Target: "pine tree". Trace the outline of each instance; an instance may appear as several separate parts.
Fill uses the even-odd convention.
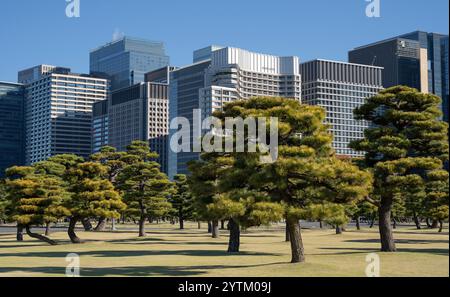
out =
[[[35,238],[53,245],[57,244],[54,240],[42,235],[34,233],[30,230],[34,226],[40,226],[54,222],[63,217],[70,215],[70,211],[66,208],[64,204],[68,196],[65,190],[63,180],[52,174],[61,169],[60,165],[49,162],[44,165],[43,163],[37,164],[36,167],[12,167],[7,170],[6,192],[11,205],[11,220],[17,222],[19,229],[24,228],[30,237]],[[52,172],[53,168],[57,171]]]
[[[75,167],[68,169],[67,175],[70,182],[69,189],[71,193],[71,198],[67,204],[71,212],[70,222],[68,230],[68,235],[73,243],[82,243],[82,240],[75,234],[75,227],[78,221],[90,217],[120,218],[120,211],[124,210],[126,206],[122,201],[121,197],[112,184],[107,178],[107,174],[108,170],[105,166],[98,163],[91,162],[77,163]]]
[[[427,188],[427,184],[439,182],[448,184],[448,173],[443,168],[443,162],[448,161],[448,124],[437,119],[442,115],[439,109],[440,98],[431,94],[423,94],[412,88],[397,86],[382,91],[377,95],[369,98],[365,104],[355,110],[356,119],[365,120],[371,122],[372,126],[366,130],[364,139],[353,142],[351,146],[356,150],[366,152],[363,167],[372,169],[374,177],[374,190],[372,195],[379,198],[379,202],[369,197],[366,199],[379,207],[379,222],[381,250],[387,252],[396,251],[391,224],[391,215],[395,198],[410,199]],[[430,194],[427,194],[426,199],[431,198]]]
[[[116,148],[107,146],[101,148],[99,152],[95,153],[90,156],[90,161],[97,162],[107,167],[107,178],[112,184],[116,186],[116,180],[117,176],[126,164],[124,160],[126,153],[124,152],[118,152]],[[94,231],[103,231],[106,225],[106,218],[100,217],[97,225],[94,229]],[[114,229],[115,219],[111,219],[113,220],[113,231]]]
[[[173,193],[173,185],[165,174],[160,171],[160,165],[154,160],[159,156],[155,153],[151,152],[148,144],[141,141],[134,141],[127,149],[127,153],[124,159],[127,164],[120,172],[117,177],[117,181],[118,187],[122,190],[125,203],[131,207],[139,209],[139,237],[145,236],[145,221],[150,218],[159,218],[169,214],[172,207],[167,198]]]
[[[193,199],[191,194],[189,188],[186,175],[179,174],[174,176],[174,194],[170,196],[170,201],[173,207],[175,212],[175,216],[177,217],[179,221],[180,229],[184,229],[184,221],[192,218],[193,206]]]
[[[370,174],[362,171],[348,161],[338,160],[334,155],[331,145],[332,138],[327,126],[323,124],[325,117],[325,112],[321,107],[302,105],[298,101],[282,98],[269,98],[262,97],[232,102],[225,106],[224,111],[229,116],[247,118],[251,117],[255,118],[262,117],[267,118],[278,117],[278,131],[279,155],[277,160],[272,163],[257,162],[252,165],[248,179],[249,189],[254,189],[267,195],[272,203],[283,203],[286,207],[287,224],[290,236],[292,255],[292,262],[304,262],[304,252],[299,221],[304,215],[304,210],[309,204],[327,201],[337,203],[347,203],[367,195],[370,188]],[[270,125],[265,128],[269,131]]]

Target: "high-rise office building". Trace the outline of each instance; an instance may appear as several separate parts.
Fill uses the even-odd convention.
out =
[[[406,85],[417,89],[424,93],[432,93],[442,98],[442,110],[444,114],[444,119],[448,122],[448,86],[449,82],[448,71],[448,35],[417,31],[357,48],[349,52],[349,62],[384,67],[383,78],[383,86],[386,88],[396,85]]]
[[[92,109],[95,102],[107,99],[109,86],[108,80],[87,75],[53,71],[28,84],[26,88],[25,118],[26,126],[26,164],[31,164],[46,159],[51,156],[59,154],[70,153],[76,154],[86,158],[90,155],[92,147]]]
[[[97,102],[93,104],[92,130],[92,153],[96,153],[100,151],[101,148],[108,145],[109,132],[108,128],[109,122],[108,110],[109,100],[103,100]]]
[[[25,85],[41,79],[42,77],[47,75],[53,72],[64,73],[70,73],[72,69],[68,68],[49,65],[38,65],[18,72],[18,83],[25,84]]]
[[[169,97],[169,122],[178,117],[182,117],[187,119],[192,126],[193,122],[193,109],[199,109],[199,90],[205,86],[205,71],[210,64],[210,59],[202,62],[197,63],[174,70],[170,74]],[[193,152],[192,149],[188,152],[175,153],[168,145],[168,155],[169,157],[168,174],[171,179],[177,174],[188,174],[187,162],[198,158],[198,153]],[[183,135],[183,137],[189,138],[192,145],[194,137],[200,137],[200,135],[193,135],[192,128],[188,135]],[[169,129],[169,140],[177,130],[175,129]]]
[[[91,51],[90,56],[90,70],[91,74],[99,75],[111,80],[111,89],[115,90],[133,85],[145,81],[144,77],[146,73],[169,65],[169,58],[166,54],[163,42],[157,42],[141,39],[129,37],[123,37],[122,39],[112,42]]]
[[[118,90],[112,93],[107,112],[108,122],[107,130],[108,136],[108,145],[114,147],[119,151],[125,151],[128,145],[133,141],[140,140],[149,142],[150,148],[159,154],[158,162],[160,163],[162,171],[167,173],[167,146],[169,102],[168,91],[168,84],[149,82],[136,84],[136,85]]]
[[[24,85],[5,82],[0,82],[0,178],[4,177],[5,169],[15,165],[24,165],[25,157],[24,149],[25,147],[25,132],[24,115],[25,93]]]
[[[211,115],[214,111],[219,110],[228,102],[240,99],[246,99],[257,96],[266,96],[292,98],[292,99],[301,100],[301,82],[299,70],[299,58],[294,56],[288,57],[281,57],[257,53],[237,48],[225,47],[212,52],[211,59],[211,63],[206,72],[206,87],[201,89],[199,99],[202,112],[202,119]]]
[[[222,108],[223,104],[238,99],[245,99],[257,96],[281,96],[300,100],[301,94],[301,83],[299,71],[299,59],[295,57],[281,57],[256,53],[241,49],[229,47],[212,46],[194,52],[194,60],[198,63],[172,71],[171,75],[170,94],[170,120],[179,117],[187,118],[192,127],[189,135],[183,135],[191,140],[191,151],[175,153],[170,149],[169,156],[169,178],[177,174],[189,174],[186,163],[199,158],[199,152],[193,152],[193,141],[201,137],[201,134],[194,136],[194,132],[201,133],[201,131],[194,131],[193,126],[200,125],[201,120],[209,116],[214,111]],[[194,119],[193,109],[201,109],[200,117]],[[175,134],[179,130],[171,129],[169,135]]]
[[[326,111],[326,121],[330,126],[330,130],[334,136],[333,145],[337,155],[349,157],[363,156],[363,153],[352,150],[348,146],[351,141],[363,138],[365,129],[370,125],[365,121],[356,120],[353,113],[354,109],[364,104],[366,99],[378,93],[382,88],[382,68],[380,67],[324,60],[314,60],[308,62],[302,63],[300,67],[302,79],[302,102],[308,104],[322,106]]]

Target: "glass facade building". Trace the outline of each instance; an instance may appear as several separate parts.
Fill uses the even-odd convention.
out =
[[[14,83],[0,82],[0,178],[4,177],[4,170],[15,165],[24,165],[25,154],[24,151],[25,143],[24,110],[25,94],[23,85]]]
[[[448,122],[449,113],[448,110],[449,89],[448,62],[448,35],[418,31],[406,34],[383,41],[357,48],[349,52],[349,61],[351,62],[384,67],[383,80],[383,87],[388,87],[401,84],[416,88],[424,93],[432,93],[438,96],[442,99],[442,110],[444,120]]]
[[[108,78],[111,82],[111,89],[115,90],[133,85],[145,81],[145,74],[150,71],[158,69],[169,65],[169,58],[165,52],[165,48],[163,43],[129,37],[123,37],[122,39],[112,42],[90,52],[90,70],[91,74],[99,75],[103,77]]]

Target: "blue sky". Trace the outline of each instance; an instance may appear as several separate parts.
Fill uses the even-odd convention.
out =
[[[229,45],[265,53],[280,55],[297,55],[303,61],[315,58],[346,60],[348,50],[360,45],[419,29],[448,34],[449,0],[381,0],[381,18],[367,18],[364,10],[368,3],[364,0],[151,0],[81,0],[81,18],[67,18],[65,14],[66,0],[0,0],[0,81],[15,81],[19,70],[39,64],[49,64],[71,67],[74,72],[89,72],[89,50],[110,41],[115,30],[133,36],[164,41],[173,66],[181,66],[191,62],[193,50],[212,44]]]

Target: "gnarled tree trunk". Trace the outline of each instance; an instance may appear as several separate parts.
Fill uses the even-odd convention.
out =
[[[94,231],[98,232],[103,231],[104,231],[104,230],[106,226],[106,218],[102,217],[100,217],[97,225],[94,229]]]
[[[83,243],[83,241],[76,235],[75,230],[76,225],[79,218],[75,217],[71,217],[70,219],[68,231],[68,235],[72,243],[77,244]]]
[[[45,242],[51,245],[57,245],[57,242],[54,241],[47,237],[36,233],[32,233],[29,225],[25,227],[27,235],[31,237]]]
[[[381,199],[379,210],[379,229],[381,245],[381,251],[386,252],[395,252],[396,250],[395,242],[393,237],[393,233],[391,223],[391,218],[392,204],[393,202],[391,197],[387,197]]]
[[[17,227],[16,240],[19,241],[23,241],[23,226],[22,226],[18,224]]]
[[[336,226],[335,230],[336,228],[336,234],[338,235],[342,234],[343,230],[344,229],[340,226]]]
[[[212,238],[219,238],[220,236],[219,229],[219,225],[218,220],[213,220],[212,223]]]
[[[233,219],[229,219],[229,228],[230,232],[228,248],[228,252],[231,253],[235,253],[239,252],[240,244],[240,227],[238,223]]]
[[[91,223],[89,218],[83,218],[81,221],[85,231],[92,231],[93,227]]]
[[[443,230],[443,221],[441,220],[439,220],[439,231],[437,232],[441,233]]]
[[[291,246],[291,250],[292,256],[291,263],[294,263],[305,262],[305,257],[303,243],[301,233],[301,229],[300,222],[296,219],[288,219],[287,221],[287,225],[289,232]]]

